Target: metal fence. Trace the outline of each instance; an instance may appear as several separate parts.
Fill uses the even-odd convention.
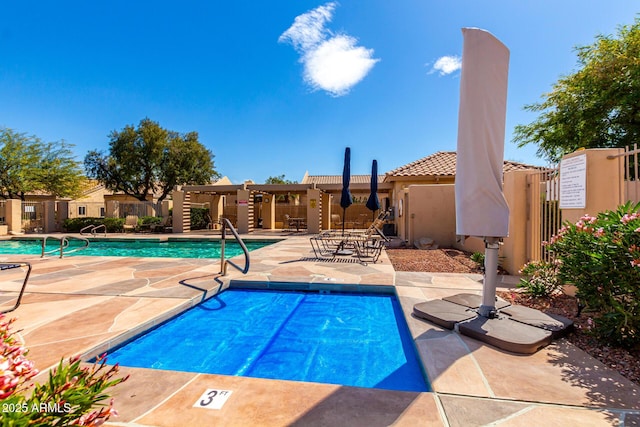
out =
[[[634,144],[632,150],[629,146],[625,147],[624,158],[624,168],[625,174],[624,178],[625,182],[625,194],[626,200],[636,203],[640,202],[640,170],[639,159],[640,149],[638,149],[637,144]]]
[[[114,201],[113,216],[120,218],[125,218],[129,215],[134,215],[139,217],[150,216],[161,216],[161,204],[148,201],[130,202]]]
[[[44,204],[40,202],[23,201],[21,205],[22,215],[21,214],[22,223],[21,227],[25,233],[42,233],[44,230],[43,218],[44,210]]]
[[[531,261],[545,260],[550,262],[551,256],[547,250],[544,243],[550,241],[552,236],[556,234],[562,225],[562,213],[559,207],[559,167],[541,169],[527,176],[528,205],[527,222],[527,258]]]

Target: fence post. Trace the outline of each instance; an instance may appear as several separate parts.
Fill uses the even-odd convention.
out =
[[[51,233],[56,231],[56,227],[55,202],[54,200],[48,200],[43,202],[43,225],[42,223],[44,233]]]
[[[516,170],[504,173],[504,195],[510,210],[509,233],[508,238],[505,238],[502,249],[502,253],[504,257],[503,266],[506,270],[512,274],[516,274],[527,261],[527,202],[527,176],[532,172],[529,170]]]
[[[18,234],[22,233],[22,201],[19,199],[7,199],[5,206],[6,219],[5,220],[8,226],[9,230],[8,229],[9,234]]]

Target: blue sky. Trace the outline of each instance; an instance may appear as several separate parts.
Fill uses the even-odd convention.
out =
[[[108,151],[109,133],[147,117],[168,129],[180,132],[198,131],[202,143],[213,152],[216,169],[237,184],[249,178],[260,184],[268,177],[284,174],[287,179],[299,181],[307,170],[311,175],[341,174],[345,146],[352,147],[352,174],[368,174],[375,158],[382,173],[438,151],[456,150],[460,71],[456,66],[462,51],[462,27],[477,27],[490,31],[511,50],[504,159],[544,165],[544,161],[535,157],[535,147],[519,149],[511,141],[514,125],[530,123],[536,116],[522,110],[524,105],[536,102],[560,77],[576,70],[575,46],[591,44],[597,34],[616,34],[619,25],[632,24],[640,7],[628,0],[597,1],[593,0],[482,1],[380,0],[323,2],[301,0],[247,1],[109,1],[5,1],[0,8],[0,126],[37,136],[46,141],[64,140],[73,145],[79,161],[92,149]]]

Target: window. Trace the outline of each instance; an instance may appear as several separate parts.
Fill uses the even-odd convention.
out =
[[[78,206],[78,216],[86,216],[86,207],[84,206]]]
[[[100,207],[100,217],[103,218],[105,217],[105,209],[104,207]]]

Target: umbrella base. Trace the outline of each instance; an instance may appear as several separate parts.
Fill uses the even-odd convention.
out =
[[[537,310],[522,306],[512,305],[501,299],[496,300],[496,317],[491,319],[483,316],[479,316],[477,310],[481,305],[482,297],[474,294],[462,293],[436,300],[415,304],[413,311],[415,317],[425,320],[448,329],[455,329],[463,334],[501,349],[515,353],[524,354],[532,354],[547,345],[553,340],[562,336],[574,326],[572,321],[559,315],[547,314]]]

